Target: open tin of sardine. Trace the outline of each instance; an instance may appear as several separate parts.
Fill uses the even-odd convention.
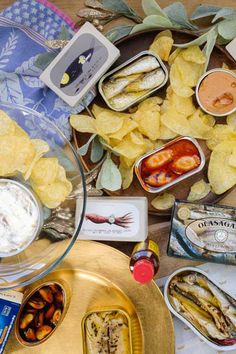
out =
[[[32,347],[40,344],[47,340],[56,330],[63,320],[68,309],[71,295],[70,289],[66,282],[62,281],[52,280],[53,281],[41,282],[35,287],[32,286],[27,289],[24,295],[24,299],[17,317],[15,328],[15,334],[19,343],[27,347]]]
[[[166,282],[164,290],[164,295],[165,301],[170,311],[190,328],[201,339],[217,351],[231,351],[236,349],[236,321],[235,317],[236,309],[236,300],[229,294],[225,291],[203,271],[195,267],[185,267],[177,270],[170,276]]]
[[[103,352],[112,353],[112,352],[132,354],[133,352],[132,347],[131,324],[131,320],[128,314],[123,309],[117,308],[103,308],[87,312],[83,318],[82,323],[82,332],[83,340],[84,354],[91,354]]]
[[[148,153],[141,157],[135,164],[135,173],[140,183],[145,190],[151,193],[156,193],[161,192],[168,188],[201,171],[205,164],[205,156],[201,148],[196,139],[189,137],[179,137]]]
[[[106,74],[101,78],[98,85],[99,91],[108,107],[116,111],[123,111],[141,101],[160,89],[165,85],[168,79],[168,72],[166,67],[159,56],[158,56],[151,51],[146,50],[141,52]]]

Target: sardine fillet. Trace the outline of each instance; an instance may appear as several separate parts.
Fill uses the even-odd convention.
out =
[[[153,56],[145,56],[140,59],[137,60],[131,64],[127,66],[115,73],[112,77],[115,78],[125,77],[131,75],[140,73],[144,73],[149,72],[158,68],[160,65],[156,58]]]

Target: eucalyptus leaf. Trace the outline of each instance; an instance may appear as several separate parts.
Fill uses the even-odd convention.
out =
[[[164,11],[168,17],[171,21],[173,23],[178,25],[182,28],[186,28],[192,30],[196,30],[198,27],[194,25],[189,21],[186,10],[184,6],[181,2],[176,2],[172,4],[164,9]]]
[[[217,37],[218,37],[218,33],[216,28],[214,28],[214,30],[208,32],[207,42],[206,43],[203,49],[203,51],[205,54],[207,59],[205,64],[204,71],[204,73],[207,69],[209,63],[210,57],[216,43]]]
[[[162,27],[172,27],[173,25],[171,21],[167,18],[161,17],[163,16],[155,15],[149,15],[151,16],[147,16],[143,21],[143,24],[151,26]]]
[[[105,149],[108,151],[113,152],[114,155],[119,156],[119,155],[106,141],[101,137],[99,137],[99,140],[100,142],[104,148]]]
[[[93,140],[96,136],[96,134],[93,134],[86,143],[77,150],[77,153],[82,156],[85,156],[87,153],[90,145]]]
[[[90,158],[93,163],[95,163],[99,161],[103,156],[104,150],[102,144],[101,144],[98,136],[97,136],[93,139],[91,147],[91,153]]]
[[[201,5],[192,13],[191,18],[191,20],[196,20],[198,19],[207,17],[216,15],[222,8],[217,6],[207,5]]]
[[[102,3],[103,6],[107,9],[114,12],[125,16],[132,19],[135,19],[139,18],[139,17],[134,10],[130,7],[122,0],[103,0]]]
[[[157,15],[168,19],[168,17],[162,9],[155,0],[142,0],[142,7],[144,11],[147,16],[152,15]]]
[[[174,44],[175,47],[182,48],[187,48],[194,45],[200,46],[206,42],[208,38],[209,33],[215,29],[215,27],[209,30],[209,31],[204,33],[204,34],[189,42],[180,44]]]
[[[236,36],[236,21],[234,20],[224,20],[220,22],[219,21],[218,27],[218,31],[221,36],[225,39],[230,40],[234,39]]]
[[[119,26],[115,27],[110,31],[107,34],[106,32],[106,37],[112,42],[114,42],[130,34],[131,31],[134,26],[127,25],[125,26]]]
[[[54,60],[57,55],[57,53],[53,52],[45,52],[43,53],[38,55],[35,61],[35,66],[43,70]]]
[[[232,8],[222,8],[222,9],[218,11],[214,18],[213,17],[212,23],[215,23],[218,19],[223,18],[225,18],[229,19],[229,17],[236,14],[236,10]]]
[[[112,160],[110,156],[110,154],[108,154],[106,159],[103,164],[98,176],[96,187],[96,188],[100,189],[102,189],[97,187],[101,187],[111,191],[115,191],[120,189],[122,184],[122,180],[120,172],[117,166]]]
[[[72,36],[70,32],[68,31],[64,25],[63,25],[61,29],[61,32],[58,38],[58,39],[63,40],[70,40]]]
[[[153,29],[158,27],[155,25],[150,25],[142,23],[140,24],[138,24],[134,26],[130,33],[131,34],[137,33],[143,31],[150,29]]]

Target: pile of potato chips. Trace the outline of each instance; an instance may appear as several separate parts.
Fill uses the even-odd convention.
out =
[[[199,46],[192,46],[186,49],[177,49],[171,53],[173,42],[171,31],[167,30],[158,34],[149,48],[160,56],[162,60],[167,61],[170,67],[170,84],[166,91],[166,96],[164,100],[157,96],[148,98],[131,109],[129,113],[120,113],[94,105],[92,111],[95,118],[84,115],[77,115],[71,116],[70,123],[77,131],[97,134],[105,144],[112,151],[120,156],[120,162],[119,169],[122,177],[124,190],[129,187],[133,179],[133,168],[136,160],[144,154],[162,145],[165,140],[169,140],[179,136],[188,136],[205,140],[208,147],[212,152],[208,172],[209,184],[205,181],[199,181],[191,188],[189,200],[199,200],[206,196],[211,190],[217,194],[222,194],[236,183],[236,116],[232,115],[227,118],[227,124],[217,124],[214,117],[203,112],[196,104],[194,100],[195,87],[204,70],[206,59],[205,55]],[[157,200],[152,205],[163,205],[163,199]],[[169,204],[173,202],[173,198],[167,196]]]
[[[54,208],[60,205],[70,193],[72,189],[71,183],[67,180],[64,168],[58,164],[58,158],[45,158],[42,156],[50,150],[49,146],[45,141],[38,139],[31,139],[25,131],[3,111],[0,111],[0,177],[10,177],[17,176],[20,172],[25,180],[29,179],[34,190],[43,204],[49,208]]]

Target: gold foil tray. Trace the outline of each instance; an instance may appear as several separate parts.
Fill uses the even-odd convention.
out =
[[[63,262],[52,272],[40,281],[58,281],[62,280],[68,284],[71,289],[71,298],[68,310],[63,321],[48,340],[33,348],[21,346],[16,339],[14,329],[12,332],[5,350],[5,354],[26,354],[31,352],[43,354],[47,353],[54,354],[66,353],[75,354],[83,354],[82,320],[85,314],[95,309],[114,308],[123,309],[129,317],[131,322],[132,344],[133,354],[174,354],[174,332],[172,319],[170,313],[165,304],[164,299],[159,289],[154,282],[148,285],[142,286],[134,281],[129,270],[129,258],[113,248],[99,243],[88,241],[77,241]],[[37,287],[38,282],[29,287]]]

